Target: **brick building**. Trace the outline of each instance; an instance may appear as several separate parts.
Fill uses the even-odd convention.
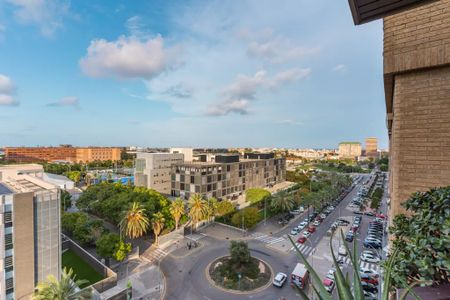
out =
[[[102,147],[82,147],[63,146],[59,147],[5,147],[5,159],[18,162],[36,162],[43,161],[47,162],[56,161],[81,162],[103,161],[110,160],[115,161],[120,160],[122,148]]]
[[[361,156],[362,152],[362,150],[361,143],[357,142],[341,142],[338,149],[339,159],[357,159],[357,157]]]
[[[366,138],[365,143],[365,155],[369,157],[377,157],[378,155],[378,147],[377,138],[373,137],[368,137],[370,138]]]
[[[391,218],[405,210],[400,206],[414,191],[423,191],[430,188],[450,185],[450,0],[430,1],[377,1],[370,6],[360,0],[349,0],[355,24],[359,24],[384,16],[384,81],[388,131],[390,142],[390,172]]]

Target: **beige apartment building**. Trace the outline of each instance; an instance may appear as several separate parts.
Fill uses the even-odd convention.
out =
[[[378,147],[377,138],[375,137],[367,137],[365,141],[365,155],[369,157],[377,157],[378,155]]]
[[[42,161],[49,162],[55,161],[80,162],[107,161],[107,160],[116,161],[120,160],[122,149],[115,147],[83,147],[62,146],[58,147],[5,147],[5,159],[18,162],[38,162]]]
[[[350,4],[355,23],[359,24],[374,19],[384,17],[384,49],[383,53],[385,98],[387,115],[387,124],[390,143],[390,190],[391,202],[390,219],[405,210],[399,205],[411,196],[413,192],[426,190],[430,188],[450,185],[450,0],[430,1],[384,1],[368,7],[360,0],[350,0]]]
[[[153,189],[163,194],[169,195],[171,192],[171,174],[172,166],[178,163],[182,163],[184,160],[184,154],[180,153],[149,153],[139,152],[136,154],[134,178],[135,178],[135,186],[141,186]]]
[[[362,154],[362,150],[361,143],[357,142],[341,142],[338,149],[339,159],[357,159]]]
[[[57,187],[40,179],[35,175],[40,174],[35,165],[17,165],[15,166],[0,167],[0,217],[2,221],[0,225],[0,299],[29,299],[37,283],[45,280],[49,274],[59,278],[61,270],[61,255],[60,208],[59,191]]]
[[[234,200],[245,192],[248,188],[261,188],[273,186],[275,184],[285,181],[286,175],[286,163],[285,158],[275,158],[273,153],[258,154],[252,153],[246,153],[242,160],[238,154],[216,155],[212,157],[213,161],[207,161],[205,155],[202,161],[178,163],[172,167],[171,194],[174,197],[180,197],[187,199],[192,195],[197,193],[207,198],[228,199]]]

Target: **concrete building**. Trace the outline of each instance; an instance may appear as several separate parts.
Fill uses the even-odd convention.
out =
[[[60,195],[57,187],[42,180],[32,174],[22,173],[23,166],[18,165],[15,173],[13,170],[14,166],[0,167],[0,218],[4,221],[0,223],[0,299],[29,299],[37,283],[45,280],[47,276],[51,274],[59,278],[61,270],[61,243],[60,220]]]
[[[20,162],[37,162],[42,161],[49,162],[56,161],[79,162],[105,161],[107,160],[116,161],[120,160],[122,148],[102,147],[74,147],[67,145],[66,146],[54,147],[5,147],[5,159]]]
[[[169,152],[173,154],[174,153],[180,153],[184,155],[184,161],[188,162],[192,162],[194,159],[193,152],[193,148],[170,148]]]
[[[45,181],[50,183],[64,190],[71,190],[75,188],[75,182],[71,180],[65,176],[49,173],[45,173],[45,171],[42,175],[42,179]]]
[[[138,152],[135,161],[135,171],[134,178],[136,186],[141,186],[153,189],[161,193],[169,195],[171,192],[171,174],[172,166],[177,163],[182,163],[184,160],[184,154],[180,153],[148,153]]]
[[[362,150],[361,143],[357,142],[341,142],[339,145],[338,154],[339,152],[339,159],[357,159],[362,154]]]
[[[378,18],[384,18],[384,45],[383,53],[386,117],[390,146],[390,218],[406,211],[399,205],[411,196],[413,192],[426,190],[430,188],[450,185],[450,36],[450,0],[430,1],[377,1],[368,12],[362,0],[349,0],[355,24],[359,24]]]
[[[378,149],[377,138],[375,137],[367,137],[365,141],[365,155],[369,157],[377,157],[378,155]]]
[[[244,159],[240,159],[239,154],[215,155],[214,161],[203,161],[186,163],[178,163],[172,167],[172,177],[171,184],[172,188],[171,195],[175,197],[180,197],[187,199],[193,194],[198,193],[207,198],[214,197],[220,199],[235,199],[244,193],[246,189],[260,187],[267,187],[286,180],[286,163],[284,158],[275,158],[271,152],[270,154],[245,154]]]

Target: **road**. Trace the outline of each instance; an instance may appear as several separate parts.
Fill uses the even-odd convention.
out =
[[[209,263],[218,257],[228,254],[229,240],[242,238],[242,233],[238,233],[234,236],[230,235],[221,240],[210,227],[208,234],[200,240],[202,247],[197,251],[182,257],[178,257],[168,254],[161,262],[161,267],[166,277],[167,289],[165,299],[219,299],[264,299],[271,300],[283,298],[290,299],[301,299],[300,295],[287,284],[281,289],[271,285],[262,291],[249,295],[244,295],[227,292],[213,287],[206,278],[205,271]],[[307,211],[293,221],[285,228],[279,232],[270,236],[253,232],[247,239],[252,255],[267,262],[272,268],[274,273],[283,272],[289,275],[299,260],[286,237],[293,227],[306,217]],[[315,250],[334,221],[341,216],[354,217],[353,213],[345,208],[356,195],[358,188],[365,180],[361,180],[337,206],[309,238],[303,252],[306,257],[320,255]],[[363,217],[362,232],[367,229],[368,217]],[[370,175],[364,175],[367,179]],[[326,261],[328,267],[330,263]]]

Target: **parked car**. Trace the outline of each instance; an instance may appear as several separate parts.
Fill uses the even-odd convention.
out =
[[[364,215],[371,216],[375,216],[375,214],[374,213],[369,211],[370,212],[365,212]]]
[[[345,240],[348,242],[352,242],[354,237],[354,235],[350,232],[348,232],[345,237]]]
[[[327,274],[326,277],[327,278],[334,281],[335,280],[335,276],[333,275],[335,275],[335,271],[334,269],[330,269]]]
[[[364,213],[360,211],[355,211],[352,213],[361,215]]]
[[[313,224],[315,226],[319,226],[321,224],[320,221],[316,220]]]
[[[378,263],[380,262],[380,258],[375,256],[368,253],[362,253],[362,255],[360,257],[361,260],[366,262],[373,263]]]
[[[291,230],[290,235],[295,235],[299,233],[299,229],[298,231],[297,227],[295,227]]]
[[[381,244],[381,243],[372,242],[364,241],[363,245],[367,248],[378,249],[382,247]]]
[[[283,287],[284,284],[287,278],[287,275],[285,273],[279,272],[278,272],[274,278],[273,281],[273,285],[277,287]]]
[[[310,232],[306,230],[306,231],[303,232],[303,236],[306,238],[307,238],[312,234]]]
[[[386,216],[382,214],[376,214],[375,216],[378,218],[382,219],[386,219]]]
[[[361,282],[362,287],[364,291],[367,291],[373,293],[377,293],[378,291],[378,287],[372,284],[365,282]]]
[[[348,254],[345,246],[343,245],[342,245],[339,247],[338,254],[343,256],[347,256],[347,254]]]
[[[369,283],[374,285],[378,285],[379,282],[378,279],[375,278],[369,275],[363,274],[361,274],[360,277],[361,281]]]
[[[378,299],[377,294],[378,293],[372,293],[368,291],[364,290],[363,291],[363,292],[365,300],[376,300]]]
[[[333,290],[335,285],[334,281],[327,278],[326,277],[323,281],[324,286],[326,290],[330,293],[332,293]]]
[[[305,228],[307,224],[306,222],[306,225],[303,221],[302,223],[300,223],[297,227],[298,230],[301,230]]]
[[[290,215],[291,214],[297,215],[301,213],[301,211],[297,209],[295,210],[290,211]]]
[[[379,277],[379,273],[376,271],[372,269],[366,268],[361,267],[360,270],[360,274],[363,275],[363,274],[371,276],[375,278],[378,278]]]
[[[308,232],[313,233],[316,231],[316,228],[312,226],[309,226],[307,229]]]
[[[297,242],[301,244],[303,244],[306,240],[307,238],[304,236],[300,236],[302,237],[298,238]]]

